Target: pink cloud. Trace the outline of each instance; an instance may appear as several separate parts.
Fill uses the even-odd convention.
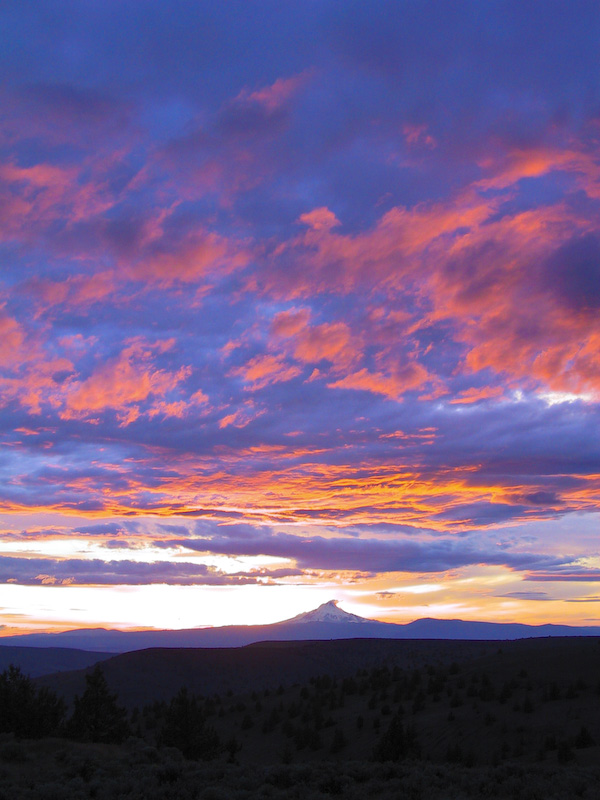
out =
[[[392,208],[369,230],[353,234],[340,233],[333,224],[337,219],[328,209],[318,208],[302,217],[310,228],[281,245],[274,254],[274,267],[283,259],[287,269],[268,270],[264,290],[277,298],[294,299],[329,292],[340,294],[360,292],[367,301],[372,292],[386,293],[389,303],[386,314],[397,311],[404,317],[397,324],[407,342],[427,326],[446,324],[465,351],[459,371],[476,372],[488,369],[511,376],[533,388],[537,385],[577,392],[600,390],[600,359],[597,354],[600,323],[588,315],[582,316],[561,304],[540,271],[546,260],[568,240],[595,230],[597,222],[562,202],[507,214],[497,213],[512,195],[512,186],[523,177],[538,178],[556,169],[568,172],[575,188],[582,188],[592,198],[600,185],[600,167],[585,152],[544,150],[533,152],[514,151],[501,163],[490,159],[483,167],[492,175],[444,201]],[[395,332],[371,314],[368,341],[385,346],[377,355],[380,374],[393,374],[387,360],[393,357]],[[308,361],[318,353],[309,353],[307,345],[298,344],[293,356]],[[414,325],[401,305],[409,297],[412,301]],[[309,328],[298,333],[298,339],[310,340]],[[358,382],[367,380],[362,370],[353,370]]]
[[[405,392],[421,388],[430,381],[431,377],[425,368],[417,362],[412,362],[393,375],[387,375],[380,372],[371,372],[364,368],[341,379],[327,384],[329,388],[338,388],[368,391],[376,394],[380,394],[390,399],[400,400]]]
[[[232,370],[231,375],[235,375],[241,377],[248,385],[248,389],[257,390],[274,383],[287,381],[300,374],[301,370],[296,366],[287,362],[283,357],[272,355],[260,355],[253,358],[242,367]]]
[[[244,428],[253,421],[263,415],[267,411],[263,408],[258,408],[251,400],[239,407],[233,412],[221,418],[219,422],[219,428],[222,429],[231,426],[238,428]]]
[[[328,231],[341,224],[334,213],[325,207],[321,207],[309,212],[302,214],[299,220],[313,230],[318,231]]]
[[[305,363],[313,363],[328,359],[336,369],[346,369],[362,355],[362,344],[360,338],[353,335],[349,326],[343,322],[333,322],[306,328],[297,334],[294,338],[294,356],[299,360]]]
[[[216,271],[225,274],[246,265],[250,257],[249,252],[243,247],[233,244],[224,237],[212,232],[204,231],[196,231],[181,244],[163,249],[157,249],[133,263],[125,264],[126,273],[132,278],[161,286],[169,286],[176,282],[193,283]]]
[[[146,410],[151,417],[158,414],[181,416],[185,409],[178,401],[164,402],[164,396],[178,387],[190,374],[192,368],[183,366],[173,372],[154,368],[153,355],[169,350],[175,343],[171,340],[153,344],[137,339],[130,342],[117,357],[105,362],[88,378],[82,381],[71,380],[66,389],[63,408],[60,415],[64,419],[77,419],[90,420],[107,409],[115,410],[122,426],[126,426],[135,420]],[[148,409],[142,409],[142,405],[148,400],[152,401]]]
[[[0,164],[0,207],[3,213],[0,223],[0,237],[5,240],[17,238],[27,241],[34,241],[40,237],[48,224],[56,220],[65,221],[69,224],[100,214],[110,208],[114,202],[103,182],[93,179],[80,182],[81,168],[56,166],[42,163],[29,167],[19,167],[11,162]]]
[[[26,354],[24,345],[26,336],[23,326],[5,312],[0,305],[0,366],[4,367],[17,365],[21,363]]]
[[[271,325],[271,332],[276,336],[287,338],[297,335],[308,325],[310,317],[310,310],[306,309],[292,309],[276,314]]]
[[[483,399],[498,398],[504,394],[504,391],[502,387],[489,387],[479,388],[473,387],[458,393],[454,398],[449,401],[452,404],[471,404]]]
[[[298,91],[304,87],[312,75],[312,71],[308,70],[298,75],[293,76],[289,78],[279,78],[272,84],[257,90],[251,91],[244,89],[237,95],[234,102],[251,103],[255,103],[261,105],[267,112],[272,113],[287,103]]]

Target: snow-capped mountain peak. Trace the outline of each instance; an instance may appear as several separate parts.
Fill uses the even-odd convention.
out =
[[[362,617],[346,612],[339,608],[337,600],[331,600],[308,612],[302,613],[287,621],[291,623],[311,623],[315,622],[336,623],[367,623],[373,621]]]

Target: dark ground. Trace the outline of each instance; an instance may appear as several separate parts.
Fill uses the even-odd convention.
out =
[[[362,641],[270,643],[232,650],[149,650],[120,656],[101,663],[110,689],[127,708],[131,736],[119,745],[51,739],[19,742],[7,733],[0,742],[0,798],[28,798],[280,798],[340,797],[347,798],[511,798],[529,800],[552,798],[600,798],[600,639],[586,637],[502,642]],[[86,682],[84,672],[41,678],[37,682],[69,696],[82,692]],[[173,725],[184,725],[170,700],[183,684],[189,687],[185,702],[193,711],[178,749],[173,746]],[[193,759],[184,758],[185,741],[198,733],[200,743]],[[203,750],[205,740],[219,744]]]
[[[474,798],[491,798],[498,800],[596,800],[600,797],[600,768],[580,765],[539,764],[527,765],[509,763],[496,767],[466,767],[455,764],[439,765],[414,761],[381,764],[362,761],[323,761],[306,764],[255,766],[228,764],[221,761],[199,762],[184,760],[179,752],[171,748],[156,749],[134,739],[121,746],[76,743],[53,739],[44,741],[16,743],[5,739],[0,745],[0,799],[5,800],[109,800],[124,798],[136,800],[258,800],[263,798],[305,800],[312,798],[342,798],[349,800],[470,800]]]

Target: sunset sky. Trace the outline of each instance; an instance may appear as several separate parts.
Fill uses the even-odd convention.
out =
[[[90,626],[181,627],[279,621],[333,598],[352,613],[400,623],[427,616],[541,623],[600,624],[600,9],[598,1],[282,0],[6,0],[0,17],[0,634]]]

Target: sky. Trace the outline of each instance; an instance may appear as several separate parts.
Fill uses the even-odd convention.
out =
[[[0,12],[0,489],[0,634],[82,627],[179,627],[276,622],[335,598],[352,613],[395,622],[431,617],[600,625],[600,5],[594,0],[458,0],[255,0],[85,0],[5,0]]]

